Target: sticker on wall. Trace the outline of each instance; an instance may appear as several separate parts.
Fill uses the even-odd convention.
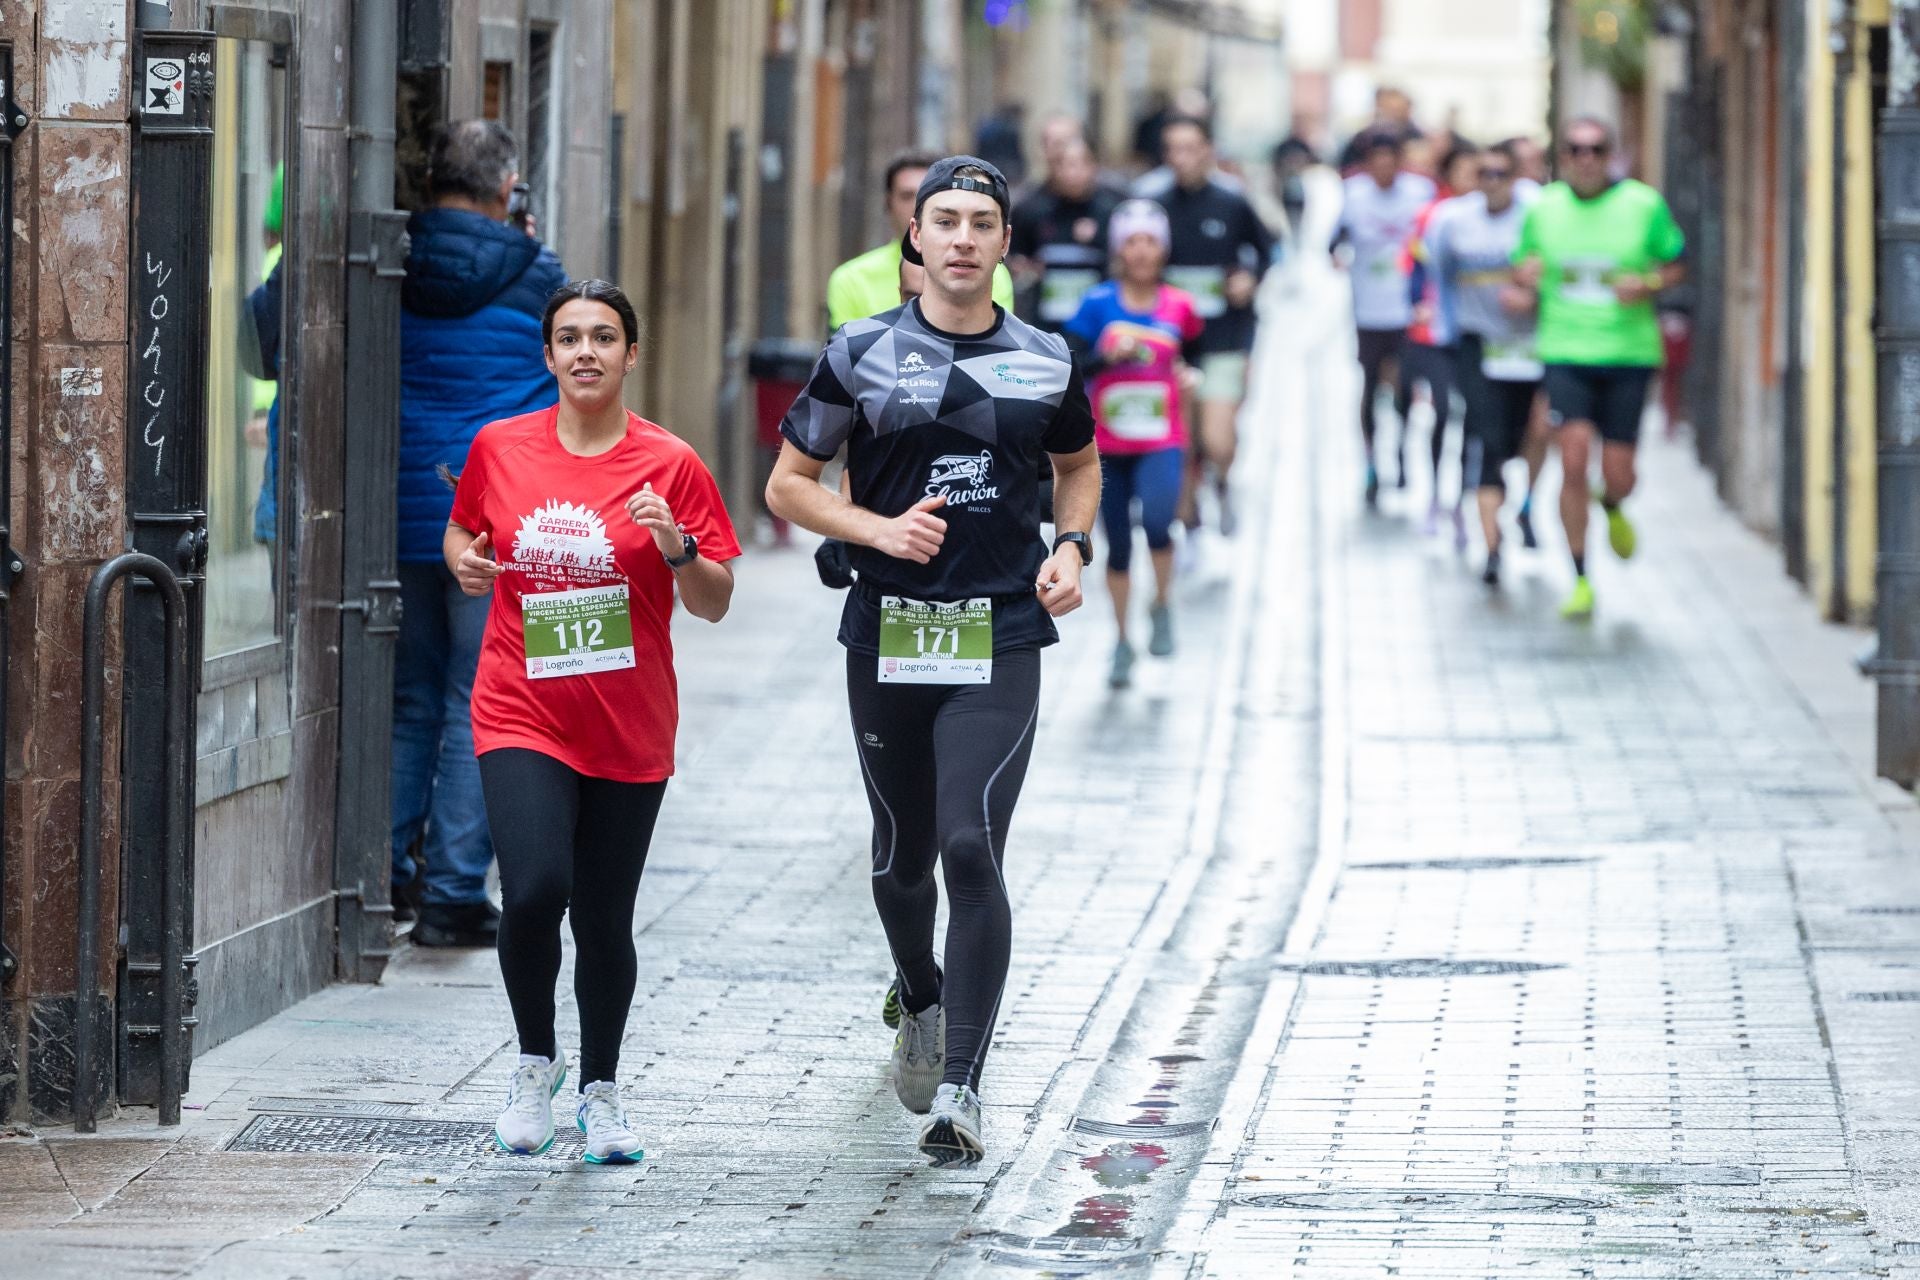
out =
[[[146,62],[146,92],[142,102],[145,114],[166,114],[179,115],[184,113],[184,68],[179,61],[167,58],[148,58]]]
[[[96,367],[62,367],[60,371],[60,393],[62,397],[99,396],[104,394],[104,369]]]

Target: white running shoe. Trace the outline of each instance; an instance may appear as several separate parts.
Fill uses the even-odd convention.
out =
[[[917,1146],[934,1167],[970,1166],[979,1162],[985,1156],[980,1098],[970,1087],[940,1083],[930,1113],[920,1132]]]
[[[897,1096],[904,1107],[915,1114],[925,1114],[931,1106],[945,1066],[945,1020],[942,1006],[935,1004],[917,1013],[904,1013],[895,1039],[891,1061],[891,1077]]]
[[[586,1138],[583,1160],[597,1164],[635,1164],[644,1154],[640,1140],[631,1130],[625,1118],[617,1084],[610,1081],[595,1081],[585,1085],[576,1112],[577,1125]]]
[[[566,1060],[562,1052],[553,1061],[541,1056],[521,1055],[511,1080],[507,1105],[496,1121],[495,1138],[500,1149],[508,1153],[537,1155],[545,1152],[554,1140],[552,1099],[566,1077]]]

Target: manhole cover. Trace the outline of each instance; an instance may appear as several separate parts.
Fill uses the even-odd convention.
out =
[[[1428,870],[1469,872],[1488,870],[1548,868],[1589,865],[1597,861],[1595,857],[1565,856],[1486,856],[1420,860],[1394,860],[1350,864],[1347,869],[1358,871],[1409,871]]]
[[[1275,967],[1311,975],[1397,978],[1402,977],[1437,977],[1441,978],[1529,973],[1562,968],[1565,965],[1509,960],[1475,959],[1454,960],[1434,958],[1402,958],[1374,960],[1298,962],[1283,962]]]
[[[1920,916],[1920,905],[1883,905],[1851,908],[1850,914],[1874,916]]]
[[[254,1112],[322,1116],[338,1116],[372,1118],[404,1118],[411,1114],[411,1104],[367,1100],[288,1097],[258,1097],[248,1100],[247,1109]]]
[[[1071,1127],[1074,1132],[1092,1136],[1115,1138],[1158,1138],[1169,1139],[1209,1133],[1212,1128],[1212,1122],[1140,1123],[1113,1122],[1076,1118]]]
[[[1387,1212],[1506,1213],[1587,1211],[1604,1207],[1604,1202],[1584,1198],[1524,1193],[1392,1189],[1378,1190],[1309,1191],[1242,1196],[1235,1203],[1254,1209],[1295,1209],[1331,1212]]]
[[[1920,1002],[1920,990],[1894,990],[1892,991],[1857,992],[1849,994],[1851,1000],[1864,1002]]]
[[[492,1126],[478,1122],[312,1115],[259,1114],[227,1144],[226,1150],[258,1152],[310,1152],[352,1154],[382,1154],[458,1158],[500,1154],[492,1138]],[[545,1154],[551,1158],[578,1158],[582,1147],[582,1136],[569,1126],[558,1130],[553,1147]]]
[[[1759,1185],[1761,1181],[1760,1169],[1751,1167],[1678,1164],[1602,1163],[1572,1163],[1517,1167],[1512,1171],[1516,1175],[1532,1175],[1544,1178],[1634,1186],[1736,1186]]]

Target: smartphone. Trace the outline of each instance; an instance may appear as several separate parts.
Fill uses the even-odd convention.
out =
[[[531,185],[524,182],[514,183],[510,193],[507,212],[507,220],[518,229],[524,232],[527,228],[529,217],[531,213]]]

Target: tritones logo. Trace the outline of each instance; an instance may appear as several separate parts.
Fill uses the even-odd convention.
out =
[[[960,505],[991,501],[999,498],[999,489],[990,483],[993,460],[991,453],[984,450],[977,455],[943,455],[932,462],[924,496],[944,495],[949,504]]]
[[[992,372],[1003,382],[1032,389],[1038,388],[1041,384],[1035,380],[1016,373],[1010,363],[1003,362],[992,367]]]

